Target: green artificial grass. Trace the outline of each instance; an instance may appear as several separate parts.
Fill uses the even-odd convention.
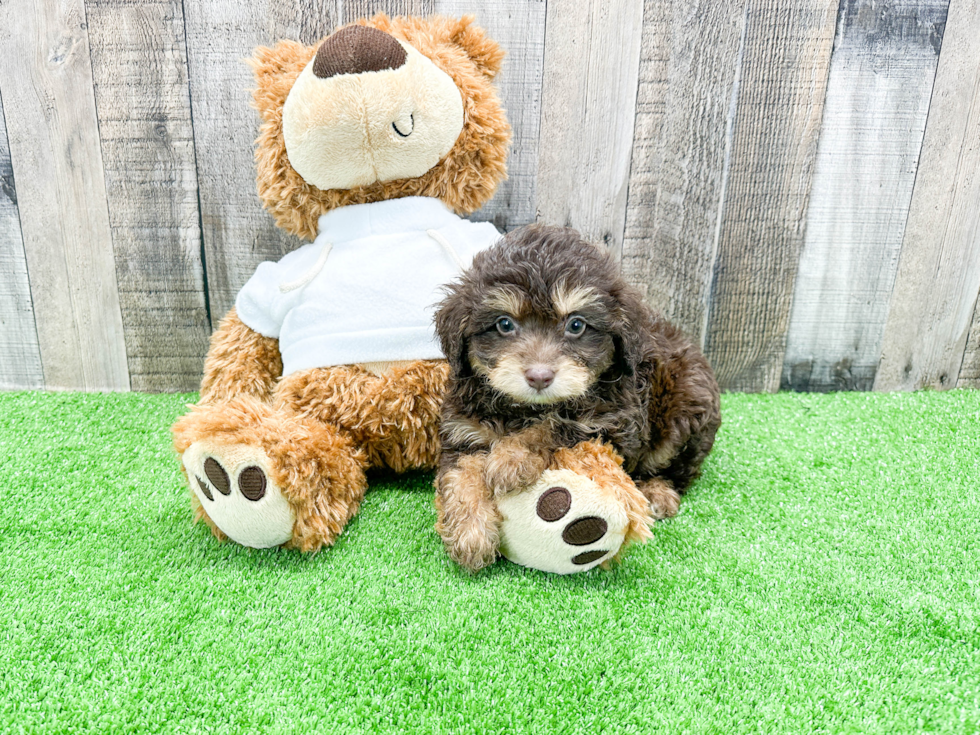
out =
[[[616,570],[558,578],[501,562],[475,577],[462,572],[446,558],[436,535],[429,475],[376,479],[361,512],[333,548],[312,556],[218,543],[203,525],[191,526],[188,500],[167,428],[194,396],[0,393],[0,732],[413,732],[424,733],[977,732],[980,727],[980,391],[912,394],[727,395],[717,447],[675,519],[658,524],[652,542],[630,550]]]

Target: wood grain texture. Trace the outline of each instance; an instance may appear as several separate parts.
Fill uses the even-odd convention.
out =
[[[980,388],[980,301],[979,299],[972,320],[972,325],[965,349],[962,363],[957,382],[957,388]]]
[[[894,284],[949,0],[848,0],[841,5],[803,249],[797,275],[781,387],[800,391],[870,390],[877,370],[890,297]]]
[[[204,287],[194,148],[183,27],[183,13],[179,0],[134,3],[129,0],[87,0],[86,8],[111,226],[122,316],[132,389],[147,391],[195,391],[200,383],[210,330]]]
[[[6,120],[46,387],[92,390],[126,390],[130,387],[109,224],[84,9],[80,0],[7,0],[0,5],[0,84]]]
[[[947,388],[956,386],[980,289],[980,95],[980,56],[977,52],[977,40],[980,36],[980,4],[974,0],[951,0],[949,12],[898,270],[884,335],[881,360],[874,384],[874,390],[912,390],[924,387]]]
[[[838,7],[836,0],[770,0],[751,5],[747,17],[744,57],[740,75],[732,145],[704,349],[724,390],[775,391],[779,385],[797,265],[802,244]]]
[[[252,145],[258,134],[259,118],[250,105],[253,78],[245,61],[257,46],[270,46],[280,39],[290,39],[312,44],[333,31],[344,12],[339,3],[322,4],[311,0],[272,0],[243,4],[229,0],[184,3],[185,25],[205,261],[210,308],[215,324],[231,307],[238,292],[262,260],[277,260],[302,243],[276,228],[271,217],[262,208],[256,192]]]
[[[470,13],[475,14],[478,24],[508,52],[503,67],[495,82],[513,130],[513,142],[508,164],[508,179],[500,185],[493,199],[470,218],[479,221],[491,221],[502,231],[535,221],[536,212],[536,180],[538,168],[538,150],[544,46],[546,4],[544,0],[499,0],[479,6],[465,0],[436,0],[434,11],[442,15],[459,16]]]
[[[432,13],[434,0],[339,0],[338,5],[342,9],[338,16],[346,24],[361,18],[369,18],[380,12],[385,12],[388,16],[409,15],[425,16]]]
[[[645,5],[632,158],[622,264],[624,276],[643,293],[648,303],[694,338],[703,343],[723,193],[725,166],[731,142],[732,108],[744,42],[745,10],[738,2],[646,0]]]
[[[43,387],[44,382],[19,215],[15,184],[3,112],[0,103],[0,389],[37,389]]]
[[[547,11],[537,185],[538,217],[546,223],[573,226],[593,241],[604,242],[616,258],[621,259],[626,210],[635,113],[643,12],[643,0],[608,2],[601,0],[549,0]]]

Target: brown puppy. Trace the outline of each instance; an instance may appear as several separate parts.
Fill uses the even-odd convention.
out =
[[[533,225],[513,231],[493,247],[477,255],[471,268],[454,284],[436,314],[436,326],[451,373],[442,413],[442,452],[437,480],[438,528],[452,558],[472,570],[492,562],[499,539],[494,497],[521,490],[534,482],[549,465],[556,450],[591,441],[610,444],[624,460],[624,466],[650,504],[654,519],[675,515],[681,494],[698,474],[720,424],[719,389],[705,357],[677,329],[647,307],[637,292],[624,281],[610,256],[571,229]],[[479,523],[456,516],[477,513]],[[474,480],[473,467],[483,473],[479,481]]]

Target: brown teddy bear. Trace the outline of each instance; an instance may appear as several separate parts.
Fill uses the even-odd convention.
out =
[[[262,263],[212,337],[198,404],[173,427],[174,443],[189,481],[196,518],[205,520],[217,537],[260,548],[280,545],[310,551],[331,544],[356,512],[366,489],[365,469],[378,466],[400,471],[435,467],[439,450],[438,419],[447,371],[432,325],[431,305],[439,299],[438,286],[452,279],[476,253],[500,237],[493,225],[460,219],[488,201],[503,178],[511,131],[493,83],[505,54],[470,18],[392,18],[382,15],[342,28],[313,48],[289,40],[257,51],[252,61],[257,85],[253,98],[263,121],[256,153],[259,196],[280,227],[311,242],[276,263]]]

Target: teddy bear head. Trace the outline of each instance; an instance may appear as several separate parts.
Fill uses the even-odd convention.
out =
[[[411,196],[435,196],[460,215],[470,214],[489,200],[506,174],[505,162],[510,140],[510,127],[492,81],[500,69],[504,51],[467,17],[459,18],[388,17],[383,14],[342,28],[314,47],[284,40],[272,48],[258,48],[251,62],[257,84],[253,99],[262,119],[256,152],[258,192],[280,227],[306,240],[315,238],[319,216],[337,207]]]

